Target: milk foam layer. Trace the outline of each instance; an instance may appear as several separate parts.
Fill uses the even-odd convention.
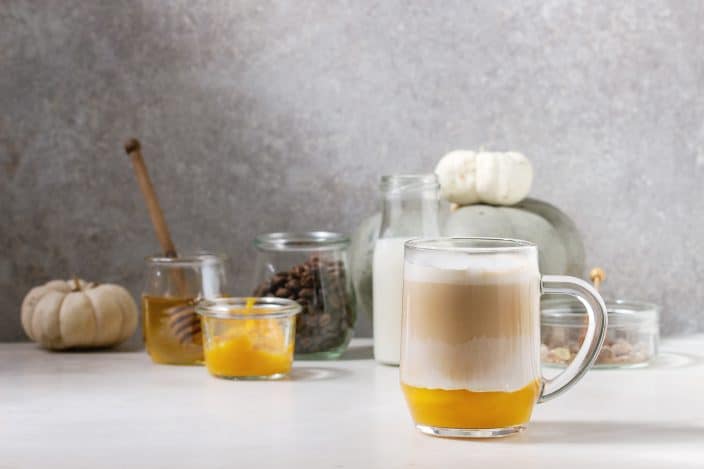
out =
[[[451,390],[463,389],[473,391],[515,391],[521,389],[539,377],[539,274],[535,254],[514,253],[481,255],[460,253],[413,252],[404,265],[404,304],[405,324],[402,349],[401,378],[404,383],[416,387]]]
[[[539,377],[539,349],[535,346],[532,337],[520,337],[497,339],[477,338],[458,345],[434,341],[416,342],[405,349],[402,362],[401,379],[403,383],[416,387],[432,389],[480,391],[494,391],[511,392],[520,390]]]
[[[404,267],[404,278],[411,281],[435,283],[463,284],[472,283],[506,283],[520,281],[526,281],[529,277],[538,275],[537,261],[532,253],[528,254],[495,254],[481,255],[458,252],[454,253],[444,253],[415,251],[407,255],[407,260]]]

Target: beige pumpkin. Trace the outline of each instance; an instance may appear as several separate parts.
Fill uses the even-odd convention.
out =
[[[21,309],[21,320],[25,333],[34,341],[46,348],[55,350],[73,348],[102,348],[119,344],[131,336],[137,327],[138,317],[137,307],[132,297],[125,288],[112,284],[92,284],[76,278],[70,281],[54,280],[30,290],[23,301]]]
[[[443,156],[436,166],[435,172],[441,187],[441,194],[447,201],[461,205],[468,205],[480,203],[494,205],[510,206],[518,203],[528,195],[532,184],[533,176],[533,171],[531,163],[523,154],[515,152],[494,152],[455,150]]]

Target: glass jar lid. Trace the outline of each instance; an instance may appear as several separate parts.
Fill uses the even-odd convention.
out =
[[[260,250],[267,251],[312,251],[331,250],[345,248],[349,245],[350,241],[347,236],[339,233],[323,231],[313,231],[309,232],[283,232],[262,234],[257,236],[254,241],[255,247]]]
[[[659,318],[659,307],[652,303],[627,300],[611,300],[605,299],[608,315],[608,327],[658,326]],[[546,325],[552,325],[584,327],[586,319],[585,307],[577,300],[546,299],[541,302],[541,324]]]

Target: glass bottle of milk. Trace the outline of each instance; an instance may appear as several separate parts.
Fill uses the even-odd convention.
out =
[[[439,184],[434,174],[382,176],[381,180],[382,202],[382,222],[379,236],[375,245],[373,260],[373,313],[374,357],[379,362],[391,365],[398,365],[400,360],[404,242],[412,238],[423,237],[435,237],[439,235],[438,218],[439,196]]]

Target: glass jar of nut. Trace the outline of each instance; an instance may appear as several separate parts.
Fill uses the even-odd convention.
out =
[[[355,302],[349,271],[347,251],[350,239],[338,233],[315,231],[298,233],[271,233],[258,236],[255,240],[257,252],[257,264],[252,295],[258,297],[275,297],[291,299],[299,303],[303,309],[296,319],[295,355],[297,359],[335,359],[344,353],[351,339],[356,319]]]

